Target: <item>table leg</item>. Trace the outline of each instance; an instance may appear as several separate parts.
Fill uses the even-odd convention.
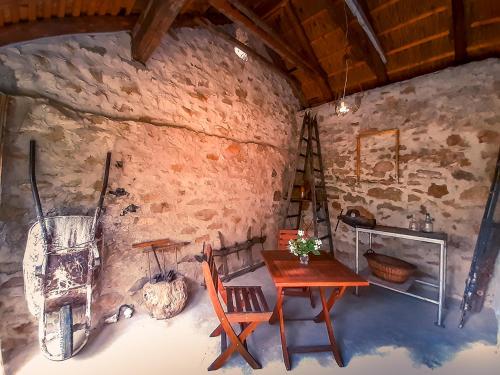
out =
[[[328,332],[329,339],[334,357],[339,367],[344,367],[343,361],[335,339],[331,321],[329,314],[328,303],[325,296],[324,288],[320,286],[320,296],[323,308],[323,314],[325,322],[326,327]]]
[[[355,270],[356,274],[359,274],[359,233],[357,227],[355,230]],[[357,287],[355,287],[355,295],[358,296],[359,296],[359,288]]]
[[[291,370],[291,363],[289,354],[286,342],[286,335],[285,331],[283,311],[282,307],[283,303],[283,297],[282,288],[278,288],[277,295],[277,300],[275,310],[277,317],[278,315],[280,326],[280,333],[282,350],[284,363],[287,370]]]
[[[445,275],[445,269],[446,265],[445,256],[445,245],[441,243],[440,251],[439,274],[439,287],[438,310],[436,326],[437,325],[442,327],[443,325],[442,320],[443,322],[443,308],[445,296],[445,282],[446,284]]]
[[[347,288],[348,287],[341,287],[341,288],[337,290],[337,289],[333,290],[328,300],[327,304],[328,312],[331,310],[337,300],[341,298],[344,294]],[[322,311],[314,318],[314,322],[319,323],[324,321],[324,312]]]

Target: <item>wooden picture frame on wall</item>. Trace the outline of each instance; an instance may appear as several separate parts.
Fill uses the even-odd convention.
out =
[[[357,182],[365,181],[368,182],[379,182],[383,180],[393,181],[399,184],[399,159],[400,137],[399,129],[395,128],[394,129],[380,130],[371,130],[359,133],[357,136],[356,155],[356,172]],[[381,140],[390,138],[394,138],[393,151],[393,155],[389,154],[389,157],[382,159],[377,159],[378,163],[382,162],[387,164],[394,163],[392,168],[393,176],[389,174],[389,178],[382,176],[377,180],[373,175],[362,179],[363,149],[363,140],[369,140],[373,143],[376,143],[377,139]],[[365,155],[371,155],[374,150],[369,150],[371,151]],[[387,172],[391,172],[391,168],[384,171]],[[386,150],[382,147],[380,148],[384,150]],[[377,173],[376,168],[375,171]]]

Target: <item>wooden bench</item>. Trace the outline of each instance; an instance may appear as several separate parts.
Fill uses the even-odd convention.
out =
[[[210,337],[221,336],[221,353],[208,368],[209,371],[216,370],[220,368],[231,356],[237,350],[253,369],[258,369],[262,368],[261,364],[249,353],[246,341],[248,337],[256,328],[260,324],[264,322],[268,322],[272,314],[260,286],[231,286],[225,287],[221,282],[212,252],[211,245],[204,246],[204,259],[202,263],[203,273],[207,290],[215,312],[220,322],[219,326],[211,333]],[[231,324],[238,323],[241,330],[239,334],[236,333]],[[223,308],[220,297],[226,306],[226,312]],[[229,338],[230,344],[228,348],[226,335]]]

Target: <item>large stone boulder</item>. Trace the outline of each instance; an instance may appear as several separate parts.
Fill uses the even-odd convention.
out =
[[[145,308],[147,308],[151,316],[157,319],[168,319],[180,313],[186,304],[188,296],[188,290],[186,280],[183,276],[177,275],[174,281],[168,282],[158,282],[153,284],[149,282],[145,284],[142,290]]]

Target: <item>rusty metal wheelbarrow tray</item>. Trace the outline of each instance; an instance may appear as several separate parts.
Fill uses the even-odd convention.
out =
[[[111,154],[108,152],[100,197],[94,216],[66,216],[44,217],[37,186],[35,170],[35,141],[30,141],[30,179],[37,216],[37,222],[30,228],[23,263],[25,294],[30,312],[39,320],[39,341],[40,347],[45,356],[52,360],[65,360],[79,352],[85,345],[90,334],[92,295],[96,271],[100,265],[100,247],[102,235],[100,228],[100,218],[108,181]],[[73,308],[83,308],[84,314],[81,323],[74,324]],[[84,334],[79,336],[74,341],[74,332],[83,330]],[[58,319],[53,319],[54,312],[59,315]]]
[[[39,221],[29,229],[27,244],[23,262],[23,268],[25,284],[25,294],[30,312],[39,320],[39,346],[46,356],[53,360],[62,360],[79,352],[87,342],[91,326],[91,310],[95,271],[99,265],[99,238],[92,238],[92,225],[94,220],[93,216],[58,216],[43,219],[51,239],[51,243],[46,253]],[[64,337],[65,334],[73,336],[73,322],[72,309],[84,305],[85,316],[84,323],[77,327],[84,330],[84,335],[73,346],[73,337]],[[48,332],[48,316],[54,313],[59,313],[59,326],[60,332]],[[59,339],[60,347],[49,350],[47,344],[51,336]],[[45,260],[47,264],[45,275],[41,276],[39,272]],[[68,330],[69,323],[72,329]]]

